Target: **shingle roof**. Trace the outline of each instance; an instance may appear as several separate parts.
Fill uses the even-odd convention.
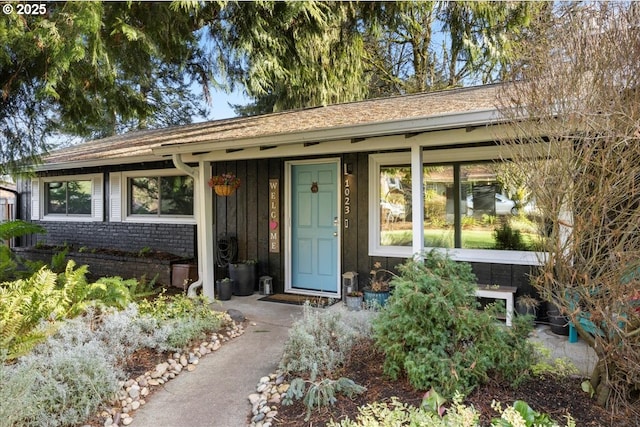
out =
[[[281,135],[386,122],[419,118],[424,118],[495,109],[497,93],[499,85],[487,85],[434,92],[383,98],[275,113],[257,116],[219,120],[153,130],[137,131],[84,143],[64,149],[53,151],[43,159],[45,164],[122,159],[123,163],[133,161],[137,158],[153,156],[152,149],[168,144],[184,144],[210,142],[213,144],[225,141],[244,140],[266,136]]]

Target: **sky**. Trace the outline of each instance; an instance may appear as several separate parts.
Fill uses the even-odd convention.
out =
[[[212,120],[217,120],[235,117],[236,115],[233,110],[228,104],[236,104],[243,105],[248,103],[251,101],[243,95],[241,91],[236,90],[230,94],[220,91],[212,90],[213,105],[209,106],[210,111],[208,117],[196,120],[193,122],[198,122]]]

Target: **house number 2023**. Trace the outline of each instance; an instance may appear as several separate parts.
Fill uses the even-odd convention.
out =
[[[349,177],[344,177],[344,188],[343,192],[344,198],[344,208],[343,212],[345,216],[344,221],[344,227],[345,229],[349,228],[349,218],[346,216],[349,215],[351,211],[351,199],[350,195],[351,191],[350,186]]]

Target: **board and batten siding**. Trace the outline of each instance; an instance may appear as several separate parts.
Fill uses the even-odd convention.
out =
[[[272,159],[244,160],[212,163],[212,176],[230,172],[241,178],[241,187],[233,194],[226,197],[214,196],[214,226],[216,240],[223,234],[235,235],[238,243],[238,251],[237,260],[257,259],[259,263],[259,275],[268,275],[273,277],[274,291],[284,292],[284,279],[285,233],[283,228],[280,234],[280,253],[269,253],[269,179],[279,179],[280,222],[284,228],[285,201],[285,161],[298,159]],[[349,271],[358,271],[361,285],[367,283],[372,262],[380,261],[383,265],[392,267],[404,260],[394,258],[370,258],[368,254],[368,153],[351,153],[341,156],[341,165],[349,164],[353,172],[349,177],[349,213],[345,214],[345,176],[340,172],[341,216],[342,273]],[[216,272],[217,277],[223,277],[229,273],[226,268],[218,268]],[[344,220],[348,218],[348,228]]]
[[[224,233],[236,236],[238,245],[237,260],[257,259],[259,263],[259,274],[273,277],[274,292],[284,292],[285,225],[284,221],[285,207],[284,162],[300,158],[276,158],[268,159],[216,162],[212,164],[212,176],[230,172],[236,174],[241,180],[241,186],[234,194],[224,197],[214,195],[213,217],[215,240]],[[370,257],[368,253],[369,226],[368,181],[369,153],[349,153],[341,155],[341,165],[348,164],[353,173],[349,177],[349,213],[345,212],[345,176],[340,172],[342,202],[340,206],[342,218],[342,238],[341,272],[354,271],[358,273],[360,287],[368,285],[372,265],[378,261],[383,268],[393,271],[406,259],[394,257]],[[480,263],[470,263],[480,283],[516,286],[520,289],[518,294],[534,293],[529,283],[530,266]],[[280,224],[283,228],[280,234],[280,253],[269,252],[269,179],[279,179]],[[216,273],[217,278],[228,276],[228,269],[218,267]]]

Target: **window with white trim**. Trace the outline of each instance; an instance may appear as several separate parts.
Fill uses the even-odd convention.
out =
[[[391,153],[370,155],[369,203],[370,221],[369,254],[377,256],[407,257],[412,255],[413,230],[412,226],[415,215],[423,215],[425,248],[443,248],[455,255],[454,259],[485,261],[495,259],[498,250],[501,259],[513,262],[537,263],[535,250],[540,247],[541,234],[535,224],[536,210],[524,189],[507,188],[507,170],[503,163],[491,161],[460,161],[459,152],[448,156],[456,161],[446,161],[447,157],[441,153],[435,157],[425,151],[423,158],[424,213],[415,213],[412,208],[412,193],[410,153]]]
[[[168,223],[194,223],[194,181],[192,177],[186,175],[182,175],[174,169],[167,170],[137,171],[110,174],[110,189],[111,221],[131,221],[135,222],[142,221]]]
[[[46,182],[44,190],[45,202],[45,215],[78,215],[91,216],[92,185],[91,180],[62,180],[56,181]]]
[[[33,178],[32,182],[31,205],[31,218],[35,220],[62,221],[102,221],[104,217],[103,212],[103,182],[101,174],[79,175]]]

